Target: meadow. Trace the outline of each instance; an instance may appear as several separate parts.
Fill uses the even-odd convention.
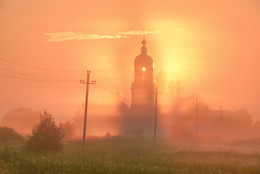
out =
[[[256,150],[249,153],[242,153],[234,151],[223,151],[183,150],[178,150],[173,147],[161,144],[154,145],[149,139],[145,140],[126,139],[121,137],[111,137],[113,138],[88,139],[86,143],[86,147],[83,152],[80,141],[63,142],[63,149],[58,152],[49,152],[41,153],[29,152],[24,149],[23,143],[17,144],[2,144],[0,152],[0,174],[56,174],[91,174],[95,173],[106,174],[148,173],[161,174],[165,173],[188,174],[260,174],[260,156]]]

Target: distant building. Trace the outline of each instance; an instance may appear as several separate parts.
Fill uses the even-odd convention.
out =
[[[141,53],[135,58],[134,63],[134,79],[131,86],[131,107],[124,112],[124,115],[121,119],[121,123],[122,123],[120,132],[125,135],[137,137],[142,136],[149,137],[153,136],[154,126],[155,107],[154,103],[155,95],[155,83],[153,78],[154,69],[154,65],[152,57],[147,54],[146,42],[144,39],[142,42]],[[174,102],[178,99],[178,103],[182,104],[181,95],[181,85],[179,82],[175,83],[172,81],[169,85],[169,90],[170,94],[166,91],[167,83],[167,79],[166,75],[161,68],[156,77],[156,84],[158,91],[159,103],[157,107],[157,111],[158,115],[162,114],[161,109],[162,103],[171,110],[172,104]],[[163,117],[159,116],[157,119],[157,136],[163,135],[164,129],[160,128],[160,124],[163,122]],[[171,132],[171,130],[168,131]]]
[[[154,102],[154,96],[153,92],[154,92],[153,71],[153,60],[147,53],[146,42],[144,39],[142,42],[143,47],[142,45],[141,50],[141,54],[136,57],[134,63],[134,80],[132,83],[131,91],[132,93],[132,100],[131,107],[132,109],[145,108],[153,108]]]
[[[175,95],[175,84],[173,80],[172,79],[169,83],[168,87],[169,89],[169,93],[171,97],[174,97]]]
[[[122,123],[121,132],[126,135],[137,137],[142,136],[148,136],[148,137],[152,136],[154,121],[154,92],[153,69],[153,59],[147,54],[146,41],[142,40],[141,54],[136,57],[134,61],[134,80],[131,87],[131,106],[126,115],[122,119]]]
[[[174,81],[170,81],[168,86],[169,90],[170,97],[173,97],[175,99],[180,99],[181,97],[181,91],[182,87],[180,82],[178,80],[175,84]]]
[[[162,69],[161,67],[161,69],[157,75],[156,76],[157,85],[158,89],[158,92],[161,94],[165,92],[166,80],[166,76]]]

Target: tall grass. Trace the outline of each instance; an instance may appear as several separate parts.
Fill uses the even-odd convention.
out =
[[[245,154],[233,152],[195,151],[175,151],[170,148],[163,145],[154,145],[149,141],[143,140],[143,141],[121,138],[108,138],[106,139],[96,139],[88,140],[86,144],[86,149],[82,151],[80,141],[68,142],[64,144],[64,149],[60,152],[36,153],[25,151],[21,145],[13,145],[13,147],[4,148],[2,147],[0,151],[0,173],[3,174],[7,173],[28,174],[32,173],[47,174],[68,174],[94,173],[107,174],[142,173],[156,173],[160,174],[165,173],[181,173],[185,174],[189,173],[193,174],[226,173],[236,173],[260,174],[260,156],[258,153],[250,154]]]

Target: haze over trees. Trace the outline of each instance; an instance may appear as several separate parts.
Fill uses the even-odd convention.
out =
[[[27,134],[25,135],[31,134],[32,128],[32,127],[38,123],[39,119],[40,112],[38,111],[34,111],[28,108],[16,108],[5,114],[3,117],[0,125],[3,126],[9,127],[14,129],[21,134]]]

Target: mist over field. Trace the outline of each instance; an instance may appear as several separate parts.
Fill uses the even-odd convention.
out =
[[[260,90],[260,48],[260,0],[254,0],[160,0],[146,0],[142,1],[126,0],[87,1],[41,0],[0,0],[0,137],[0,174],[61,173],[106,173],[155,173],[228,174],[233,173],[260,174],[260,109],[259,104]]]

